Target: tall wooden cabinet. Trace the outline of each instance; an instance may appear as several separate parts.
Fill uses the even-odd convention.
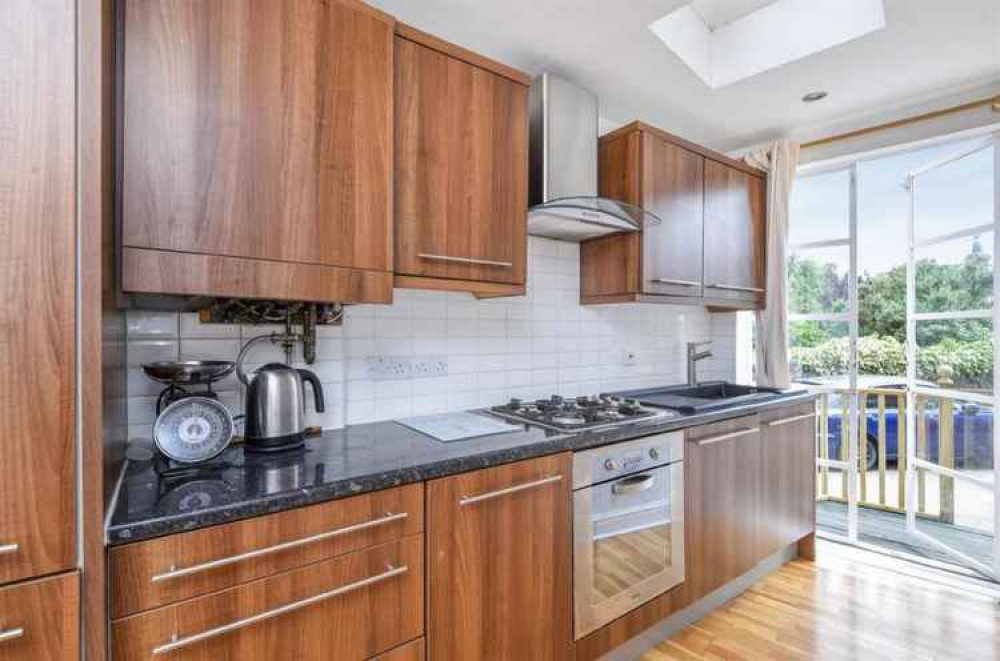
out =
[[[355,0],[217,0],[184,4],[167,0],[124,0],[121,4],[123,82],[121,170],[121,228],[123,289],[132,292],[356,302],[391,302],[392,257],[393,19]]]
[[[75,400],[76,178],[76,54],[77,3],[72,0],[7,0],[0,11],[0,199],[0,415],[4,429],[0,447],[0,660],[75,661],[79,658],[79,575],[77,571],[77,537]]]
[[[766,175],[759,170],[645,124],[636,121],[599,139],[600,194],[638,205],[658,216],[661,222],[644,226],[641,232],[609,236],[584,242],[581,246],[581,297],[584,304],[614,303],[631,301],[705,305],[734,309],[764,306],[765,226]]]
[[[527,162],[527,98],[530,79],[524,74],[401,24],[395,42],[395,269],[397,286],[470,291],[484,295],[520,294],[524,291],[526,258]]]
[[[572,637],[571,572],[571,500],[572,458],[566,453],[438,479],[427,483],[428,588],[428,658],[433,659],[480,659],[494,661],[557,661],[569,657]]]

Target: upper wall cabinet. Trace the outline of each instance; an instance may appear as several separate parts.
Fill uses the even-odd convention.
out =
[[[122,6],[123,41],[121,201],[123,290],[136,292],[354,302],[391,302],[392,258],[393,19],[355,0],[213,0],[209,2],[177,2],[173,0],[124,0]]]
[[[395,44],[395,286],[468,291],[484,296],[523,294],[525,279],[528,142],[527,100],[530,77],[408,27],[399,24]]]
[[[599,148],[601,194],[641,206],[657,215],[663,222],[645,227],[641,233],[615,235],[585,242],[581,247],[581,302],[589,304],[633,301],[690,304],[729,308],[762,308],[764,303],[764,245],[766,178],[763,172],[637,121],[601,138]]]

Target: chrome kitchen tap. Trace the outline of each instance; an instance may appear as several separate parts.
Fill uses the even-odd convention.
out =
[[[709,350],[699,351],[699,347],[712,345],[711,341],[703,342],[687,342],[687,381],[689,386],[695,386],[698,382],[696,371],[696,363],[701,360],[709,358],[714,354]]]

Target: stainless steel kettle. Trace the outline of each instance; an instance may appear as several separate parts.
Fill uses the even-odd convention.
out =
[[[305,440],[305,383],[312,385],[316,412],[325,412],[325,406],[322,385],[316,374],[308,370],[293,368],[281,363],[269,363],[260,367],[248,378],[243,369],[243,359],[251,343],[263,338],[256,338],[245,346],[237,361],[236,369],[238,377],[248,388],[247,392],[244,431],[244,438],[248,449],[259,451],[277,451],[301,446]]]

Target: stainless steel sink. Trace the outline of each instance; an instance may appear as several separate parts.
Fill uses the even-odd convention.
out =
[[[699,413],[742,405],[774,398],[789,392],[777,389],[735,384],[720,381],[702,383],[694,386],[682,385],[612,393],[616,395],[638,400],[645,406],[668,408],[687,414]]]

